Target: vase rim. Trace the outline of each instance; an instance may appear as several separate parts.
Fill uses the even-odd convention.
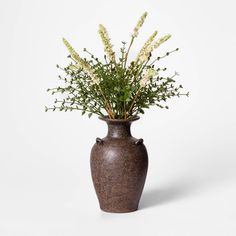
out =
[[[115,122],[113,123],[120,122],[118,123],[122,122],[123,123],[136,121],[137,120],[141,118],[138,116],[134,116],[127,119],[111,119],[107,116],[99,116],[98,118],[101,120],[108,122]]]

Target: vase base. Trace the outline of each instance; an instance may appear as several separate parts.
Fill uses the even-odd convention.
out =
[[[110,213],[130,213],[138,210],[138,208],[130,209],[118,209],[110,208],[112,209],[104,208],[100,207],[100,208],[103,212]]]

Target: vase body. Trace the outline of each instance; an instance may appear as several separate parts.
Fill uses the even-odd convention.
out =
[[[138,119],[140,117],[136,117],[131,120],[114,120],[106,118],[99,118],[107,122],[108,128],[108,133],[106,137],[102,139],[98,138],[91,151],[90,161],[92,178],[101,209],[107,212],[121,213],[130,212],[137,210],[144,185],[146,177],[148,165],[148,155],[142,139],[137,139],[132,136],[130,130],[131,122]]]

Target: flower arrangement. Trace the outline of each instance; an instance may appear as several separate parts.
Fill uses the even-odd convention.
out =
[[[63,68],[58,65],[56,66],[63,71],[64,75],[58,78],[64,82],[64,86],[48,89],[51,94],[60,94],[61,99],[56,98],[54,106],[50,107],[45,107],[46,111],[50,110],[54,111],[57,110],[64,111],[81,110],[83,116],[86,112],[90,118],[94,114],[101,116],[108,115],[110,119],[128,119],[139,114],[143,114],[145,109],[155,105],[161,108],[169,108],[164,103],[170,98],[175,96],[179,97],[182,95],[189,95],[189,93],[181,93],[182,85],[176,85],[174,78],[179,74],[176,72],[167,78],[161,74],[167,68],[159,68],[158,62],[172,53],[179,50],[178,48],[168,52],[164,55],[153,58],[153,51],[158,48],[172,36],[167,35],[156,40],[157,32],[156,30],[146,41],[135,59],[128,64],[128,58],[131,47],[138,36],[140,30],[147,16],[147,11],[141,17],[134,29],[128,46],[126,42],[122,42],[119,57],[113,50],[113,46],[107,31],[103,25],[99,25],[98,33],[104,46],[104,59],[100,60],[85,48],[83,51],[87,54],[87,58],[78,54],[66,39],[62,40],[68,50],[70,62],[69,65]]]

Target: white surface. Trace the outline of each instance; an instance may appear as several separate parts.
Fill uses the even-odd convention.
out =
[[[236,32],[235,1],[203,1],[171,0],[129,1],[77,1],[68,0],[58,1],[0,1],[0,27],[1,31],[0,56],[1,73],[0,160],[0,236],[40,236],[109,235],[210,236],[236,236],[236,152],[235,148],[236,132],[235,92],[236,80],[235,76]],[[77,113],[44,113],[44,105],[52,105],[53,99],[45,90],[56,85],[59,71],[55,68],[55,64],[65,65],[67,53],[61,41],[63,35],[81,52],[84,46],[101,56],[102,46],[97,35],[97,27],[100,22],[106,25],[117,50],[119,41],[127,40],[138,18],[146,10],[150,13],[131,54],[136,53],[146,37],[157,28],[161,35],[171,32],[173,37],[159,52],[180,47],[180,51],[163,62],[170,68],[170,73],[176,70],[181,74],[180,81],[191,94],[190,98],[177,99],[170,103],[170,111],[155,109],[147,112],[141,120],[134,123],[132,129],[134,136],[144,138],[149,154],[150,163],[148,177],[138,212],[127,214],[108,214],[100,212],[90,176],[89,161],[89,152],[97,136],[102,137],[106,134],[105,124],[96,118],[88,119]]]

